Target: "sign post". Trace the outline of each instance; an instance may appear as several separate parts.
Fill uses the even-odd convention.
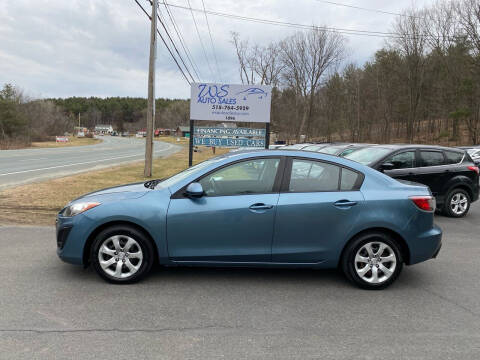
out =
[[[254,138],[259,136],[246,131],[237,133],[199,134],[198,145],[233,147],[238,146],[259,147],[261,143],[268,150],[270,135],[271,86],[259,85],[241,85],[206,83],[192,83],[191,88],[190,115],[189,167],[193,161],[193,147],[195,140],[195,134],[194,121],[245,122],[265,123],[265,133],[262,142]],[[236,128],[223,128],[225,130]],[[207,137],[213,134],[213,138]],[[221,131],[222,128],[215,128]]]

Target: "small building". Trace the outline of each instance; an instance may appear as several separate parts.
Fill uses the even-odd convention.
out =
[[[178,137],[185,137],[189,138],[190,136],[190,127],[188,126],[178,126],[175,132],[175,135]]]
[[[157,128],[154,133],[154,136],[170,136],[172,132],[171,129],[161,128]]]
[[[100,134],[110,134],[114,131],[112,125],[96,125],[95,128],[95,133]]]

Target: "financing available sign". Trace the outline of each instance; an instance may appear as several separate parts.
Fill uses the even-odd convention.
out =
[[[203,136],[214,136],[219,137],[223,136],[244,137],[265,137],[266,132],[265,129],[251,128],[236,128],[214,127],[194,127],[194,135]]]
[[[192,83],[191,87],[190,120],[245,122],[249,122],[270,123],[270,118],[271,94],[272,87],[263,85],[240,85],[224,84],[202,83]]]

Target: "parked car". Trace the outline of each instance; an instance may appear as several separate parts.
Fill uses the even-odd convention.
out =
[[[362,149],[345,156],[345,157],[383,172],[393,178],[415,182],[428,185],[436,199],[438,209],[448,216],[453,217],[461,217],[467,215],[471,203],[479,199],[479,169],[465,150],[437,146],[417,145],[378,145]]]
[[[269,149],[279,149],[284,147],[287,145],[281,144],[272,144],[274,145],[269,145]]]
[[[281,149],[296,150],[301,150],[308,146],[314,145],[310,143],[297,143],[299,144],[287,145],[285,146]]]
[[[364,289],[382,289],[396,280],[404,264],[415,264],[435,257],[440,250],[442,231],[433,223],[434,200],[427,186],[403,184],[379,172],[350,160],[313,152],[274,150],[261,150],[252,152],[228,153],[201,163],[164,180],[155,180],[111,188],[84,195],[65,206],[57,216],[57,252],[61,259],[74,264],[85,265],[91,263],[101,277],[113,283],[127,283],[139,280],[148,273],[154,262],[169,266],[227,266],[341,268],[348,279]]]
[[[374,144],[364,144],[348,143],[346,144],[340,143],[338,144],[333,144],[330,146],[325,147],[319,150],[319,152],[320,152],[333,155],[342,156],[348,155],[348,154],[360,149],[373,145]]]
[[[466,150],[470,156],[477,166],[480,166],[480,146],[473,146],[469,147],[458,147],[465,150]]]
[[[329,143],[325,143],[321,144],[312,144],[307,146],[303,148],[301,149],[307,151],[312,151],[317,152],[326,147],[332,145]]]

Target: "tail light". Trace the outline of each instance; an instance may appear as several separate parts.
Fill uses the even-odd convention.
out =
[[[468,166],[467,168],[472,171],[475,171],[478,175],[480,171],[479,172],[479,167],[477,166]]]
[[[426,211],[434,211],[436,206],[436,202],[434,197],[432,196],[411,196],[410,199],[419,209]]]

